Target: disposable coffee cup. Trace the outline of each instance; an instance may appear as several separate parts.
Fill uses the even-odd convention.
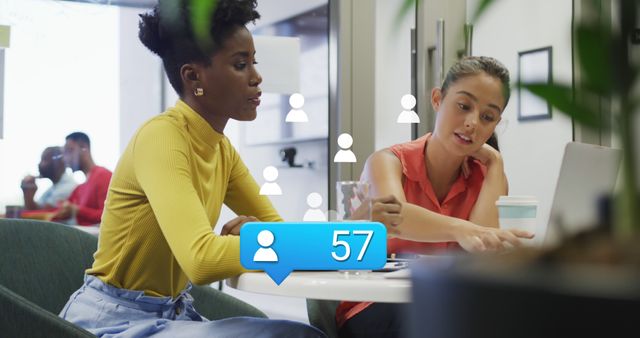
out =
[[[537,221],[537,210],[539,202],[534,196],[501,196],[496,203],[499,213],[499,222],[500,228],[505,230],[514,229],[524,230],[533,234],[536,234]],[[532,246],[536,244],[536,236],[532,239],[520,238],[521,242],[526,245]]]

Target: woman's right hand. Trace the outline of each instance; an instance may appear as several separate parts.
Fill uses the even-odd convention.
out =
[[[397,226],[402,223],[403,219],[402,214],[401,216],[402,205],[394,195],[390,195],[373,199],[371,203],[372,206],[371,217],[372,222],[380,222],[386,226],[388,234],[391,235],[398,233]]]
[[[260,222],[257,218],[253,216],[238,216],[225,224],[222,229],[220,235],[224,236],[225,235],[240,235],[240,230],[243,225],[248,222]]]
[[[534,237],[533,234],[523,230],[513,229],[506,230],[495,228],[481,226],[465,221],[459,225],[454,233],[455,239],[464,250],[471,252],[498,251],[504,250],[513,247],[518,247],[522,245],[520,238],[530,239]]]
[[[35,193],[38,188],[35,181],[36,177],[29,175],[28,175],[22,180],[21,185],[21,189],[26,193],[36,194]]]
[[[349,219],[354,220],[369,220],[369,214],[372,222],[379,222],[385,225],[385,226],[389,235],[399,232],[396,228],[403,220],[401,213],[402,205],[394,195],[390,195],[373,199],[369,202],[368,200],[355,210]],[[368,208],[370,204],[371,209]]]

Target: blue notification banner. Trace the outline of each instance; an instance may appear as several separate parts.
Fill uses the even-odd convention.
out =
[[[264,270],[278,286],[294,270],[372,270],[384,267],[386,260],[387,231],[383,224],[376,222],[250,222],[243,225],[240,232],[240,253],[241,263],[246,269],[259,270]]]

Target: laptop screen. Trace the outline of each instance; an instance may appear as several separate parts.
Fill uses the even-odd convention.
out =
[[[621,150],[587,144],[571,142],[566,145],[546,231],[545,245],[555,245],[566,236],[575,234],[593,227],[598,223],[598,200],[603,196],[611,194],[614,190],[618,173],[621,155]]]

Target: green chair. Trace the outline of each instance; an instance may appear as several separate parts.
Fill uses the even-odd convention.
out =
[[[328,338],[338,338],[338,332],[335,319],[336,310],[340,302],[338,301],[321,300],[313,299],[307,299],[306,302],[309,321],[312,325],[324,332]]]
[[[97,247],[97,237],[72,227],[56,223],[26,220],[8,219],[0,219],[0,242],[2,246],[0,257],[0,337],[95,337],[88,332],[56,316],[67,301],[70,295],[82,285],[84,272],[93,263],[93,254]],[[238,316],[246,316],[266,318],[265,314],[256,308],[233,297],[207,286],[193,286],[194,307],[205,317],[212,320]]]

